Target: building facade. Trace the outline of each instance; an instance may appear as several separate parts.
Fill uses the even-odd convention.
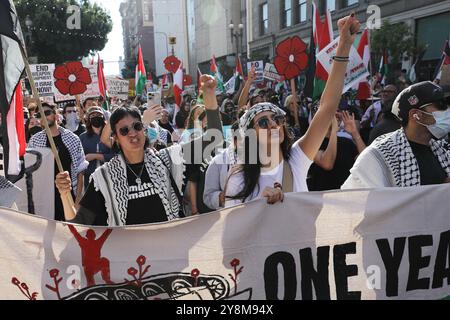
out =
[[[186,0],[187,27],[189,56],[189,60],[191,67],[191,75],[195,76],[197,65],[203,73],[209,73],[210,62],[213,55],[215,55],[218,66],[225,79],[231,78],[236,61],[236,54],[246,58],[247,50],[247,0]],[[230,29],[233,25],[233,31]]]
[[[362,23],[362,28],[366,27],[366,21],[373,13],[369,7],[375,5],[379,7],[382,21],[387,19],[392,23],[405,22],[409,27],[415,38],[416,44],[429,45],[428,49],[421,66],[421,70],[425,73],[429,72],[437,62],[441,55],[444,42],[450,35],[450,1],[422,0],[414,0],[410,1],[402,0],[397,1],[379,0],[372,1],[364,0],[318,0],[316,3],[323,19],[326,9],[330,9],[333,22],[334,35],[337,36],[337,21],[355,11],[357,17]],[[248,2],[247,10],[251,11],[250,19],[252,27],[249,42],[250,57],[254,60],[262,60],[271,61],[275,55],[276,44],[288,37],[299,36],[305,43],[309,43],[312,30],[312,5],[310,0],[253,0]],[[411,58],[403,63],[403,68],[409,68],[413,62]],[[427,74],[422,75],[426,78]]]
[[[120,11],[122,19],[124,49],[125,63],[136,61],[139,44],[141,45],[143,53],[143,57],[150,69],[146,72],[155,72],[156,68],[155,59],[155,40],[154,33],[153,10],[153,4],[152,0],[127,0],[120,5]]]

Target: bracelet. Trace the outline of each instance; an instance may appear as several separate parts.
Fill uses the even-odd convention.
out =
[[[333,56],[333,58],[332,59],[337,62],[349,62],[349,57],[347,56],[348,57],[337,56]]]

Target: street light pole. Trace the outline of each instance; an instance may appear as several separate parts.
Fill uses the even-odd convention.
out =
[[[237,32],[235,29],[235,26],[232,20],[231,21],[229,27],[231,34],[231,39],[232,45],[236,40],[236,57],[239,57],[240,46],[242,43],[243,33],[244,25],[241,23],[237,26],[238,28]]]

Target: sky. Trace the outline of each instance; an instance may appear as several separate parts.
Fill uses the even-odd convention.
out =
[[[108,41],[104,49],[100,52],[100,56],[104,63],[104,69],[105,75],[120,75],[118,60],[121,55],[124,60],[123,36],[122,29],[121,18],[119,10],[120,4],[123,0],[92,0],[96,3],[103,7],[110,15],[112,19],[113,23],[113,30],[109,33],[108,37]]]

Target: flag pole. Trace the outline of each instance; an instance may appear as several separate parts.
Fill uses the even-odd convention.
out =
[[[52,135],[45,115],[35,83],[32,74],[29,63],[25,54],[23,48],[22,48],[21,52],[23,60],[25,64],[25,68],[30,85],[32,90],[33,96],[38,106],[38,108],[41,118],[41,124],[44,123],[44,129],[47,135],[49,143],[60,173],[65,172],[63,167]],[[69,193],[68,198],[70,205],[74,206],[73,198]]]

